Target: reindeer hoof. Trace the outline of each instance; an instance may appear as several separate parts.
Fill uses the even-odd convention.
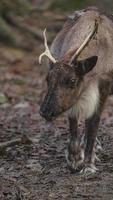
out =
[[[84,161],[83,157],[80,156],[78,160],[76,160],[76,156],[78,156],[71,153],[70,154],[68,150],[66,150],[65,153],[67,163],[68,167],[72,173],[76,173],[80,172],[83,167],[83,159]]]
[[[99,170],[92,164],[88,165],[85,165],[81,171],[80,170],[79,174],[84,175],[90,175],[95,173]]]

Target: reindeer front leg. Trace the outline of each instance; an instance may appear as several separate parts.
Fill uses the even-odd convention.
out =
[[[70,140],[68,146],[68,148],[66,152],[66,157],[67,163],[71,171],[76,172],[76,171],[80,165],[81,168],[84,158],[84,152],[82,146],[79,145],[81,144],[80,137],[78,131],[78,124],[77,120],[75,116],[69,116],[69,124],[70,136]]]
[[[92,173],[96,171],[95,162],[96,157],[96,153],[97,139],[96,141],[97,134],[100,118],[100,112],[98,111],[94,113],[93,116],[85,121],[86,128],[85,133],[85,140],[86,144],[85,151],[85,157],[84,166],[85,164],[84,171],[86,173]]]
[[[104,103],[105,103],[110,91],[110,86],[109,81],[107,82],[101,83],[100,88],[99,86],[100,95],[99,104],[97,109],[93,115],[88,119],[85,122],[86,129],[85,130],[85,144],[86,144],[85,148],[85,152],[84,167],[82,171],[84,171],[86,173],[93,173],[98,169],[95,166],[95,160],[99,158],[96,157],[96,152],[98,145],[97,134],[100,118],[103,109]]]

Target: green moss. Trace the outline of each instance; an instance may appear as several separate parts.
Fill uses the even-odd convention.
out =
[[[59,0],[54,3],[53,4],[51,7],[52,10],[67,11],[74,11],[76,9],[80,9],[85,7],[89,1],[90,0],[63,0],[61,1]]]

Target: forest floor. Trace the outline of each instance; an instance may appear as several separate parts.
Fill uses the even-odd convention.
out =
[[[31,52],[22,52],[19,50],[15,50],[9,47],[0,46],[0,144],[14,139],[23,138],[20,143],[4,148],[5,149],[0,148],[0,200],[76,200],[74,199],[81,200],[113,200],[113,95],[109,98],[106,106],[101,118],[100,127],[98,133],[99,138],[102,144],[104,150],[100,155],[101,162],[96,163],[99,170],[96,174],[89,176],[77,176],[76,174],[72,174],[67,167],[65,156],[66,145],[69,137],[68,127],[68,123],[66,114],[58,118],[54,123],[54,126],[51,130],[50,128],[43,118],[40,117],[39,112],[40,103],[46,87],[45,78],[47,70],[45,66],[38,65],[38,56],[43,48],[43,44],[37,42]],[[33,142],[24,141],[26,134],[29,138],[33,138]]]

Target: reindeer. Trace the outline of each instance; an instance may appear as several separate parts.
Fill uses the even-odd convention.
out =
[[[43,57],[45,56],[49,58],[49,71],[46,78],[47,81],[48,91],[41,106],[40,111],[41,116],[50,121],[54,119],[67,110],[68,112],[70,135],[70,140],[68,145],[66,157],[68,166],[74,171],[80,173],[92,173],[96,172],[95,162],[97,158],[96,153],[99,146],[99,142],[97,139],[97,133],[101,114],[105,103],[112,90],[113,76],[113,23],[112,18],[102,13],[96,8],[91,7],[84,10],[77,11],[67,21],[62,29],[57,35],[52,44],[50,50],[47,44],[46,29],[44,32],[45,51],[39,57],[39,63],[41,63]],[[85,131],[84,136],[81,140],[78,130],[78,123],[83,118],[85,122]]]

